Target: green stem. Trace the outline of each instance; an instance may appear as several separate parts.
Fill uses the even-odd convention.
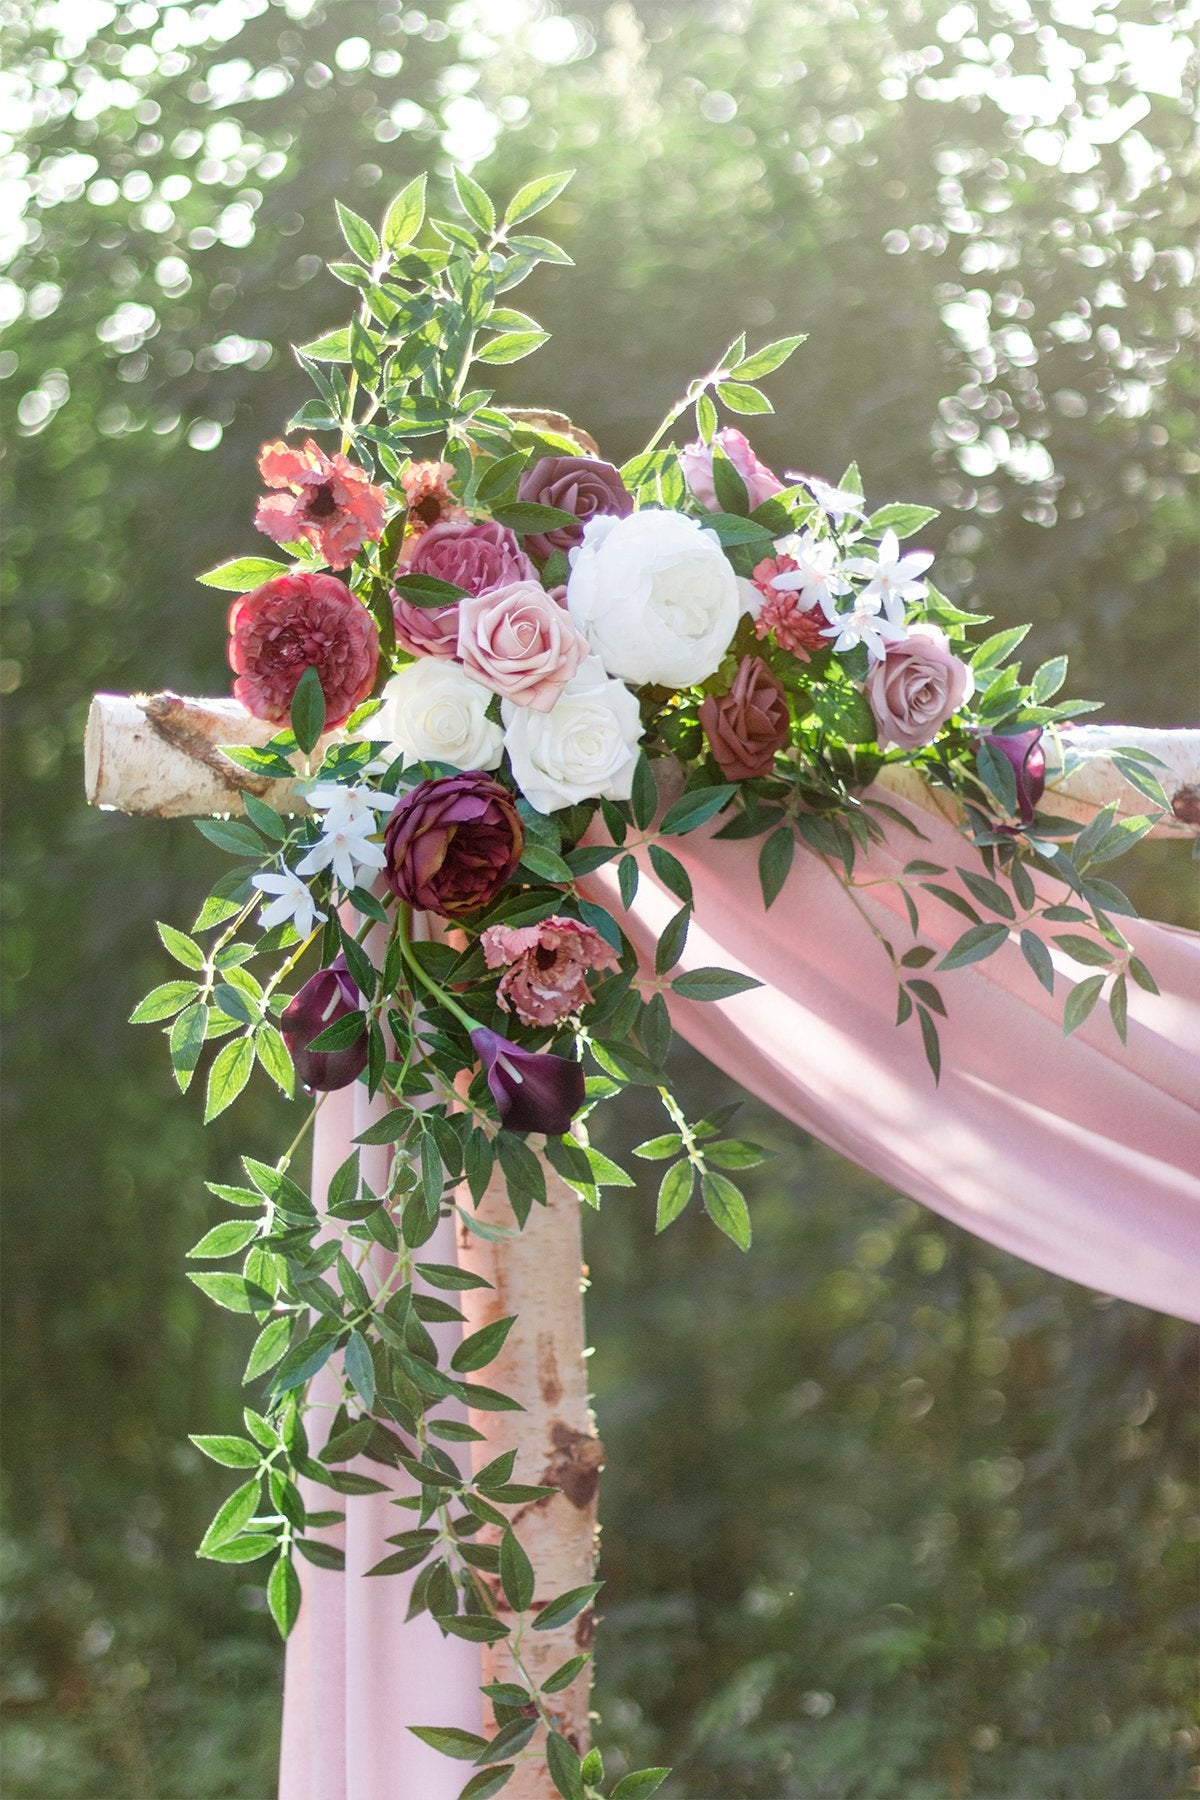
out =
[[[397,935],[404,959],[423,987],[471,1033],[479,1028],[479,1022],[468,1014],[449,993],[429,976],[413,952],[410,928],[411,924],[411,907],[406,903],[400,902],[397,909]]]

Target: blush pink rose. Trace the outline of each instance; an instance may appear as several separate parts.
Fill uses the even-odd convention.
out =
[[[473,596],[510,583],[538,579],[536,570],[512,531],[492,521],[476,524],[455,520],[442,520],[408,541],[402,556],[404,573],[422,573],[453,584]],[[394,593],[393,614],[397,643],[414,655],[453,657],[457,655],[458,604],[435,608],[421,608]]]
[[[534,580],[523,580],[459,602],[458,657],[467,675],[515,704],[543,713],[551,711],[563,690],[588,654],[588,643],[565,610]]]
[[[926,623],[912,626],[906,639],[888,645],[885,658],[874,665],[866,680],[866,695],[877,723],[879,744],[883,748],[915,749],[932,742],[941,726],[961,707],[974,691],[974,679],[970,668],[952,652],[942,629]]]
[[[714,444],[720,447],[745,484],[751,510],[783,490],[784,484],[756,455],[744,434],[733,428],[724,428],[715,433]],[[717,497],[712,471],[714,447],[699,440],[684,447],[678,454],[686,483],[700,503],[709,511],[724,511]]]
[[[509,966],[497,989],[501,1009],[513,1011],[527,1025],[546,1027],[580,1011],[592,998],[585,979],[587,973],[619,969],[619,959],[609,944],[594,930],[570,918],[555,915],[538,924],[519,928],[492,926],[483,932],[480,940],[489,969]]]

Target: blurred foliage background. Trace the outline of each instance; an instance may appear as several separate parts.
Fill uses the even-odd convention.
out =
[[[857,455],[872,497],[934,503],[942,586],[1005,624],[1033,617],[1032,656],[1071,652],[1074,692],[1105,698],[1107,719],[1179,725],[1195,719],[1193,242],[1200,194],[1187,110],[1192,0],[471,0],[417,9],[397,0],[5,0],[4,130],[7,595],[0,686],[6,696],[5,1614],[6,1794],[43,1800],[264,1800],[273,1787],[281,1652],[250,1584],[191,1555],[224,1484],[185,1436],[228,1427],[245,1345],[183,1278],[183,1254],[208,1222],[202,1182],[281,1124],[266,1096],[207,1133],[174,1092],[157,1035],[125,1029],[129,1007],[163,972],[151,920],[186,922],[209,881],[210,853],[191,828],[89,814],[82,804],[80,745],[92,690],[224,691],[222,606],[192,575],[254,545],[255,453],[305,394],[287,347],[341,321],[348,295],[320,271],[336,247],[333,196],[370,216],[414,173],[459,159],[501,194],[546,169],[580,170],[545,222],[579,267],[542,270],[521,297],[556,336],[501,392],[571,411],[619,461],[743,323],[754,342],[805,329],[811,342],[771,387],[778,413],[753,433],[765,460],[834,477]],[[1161,1799],[1194,1782],[1194,1333],[1177,1323],[1078,1289],[971,1240],[756,1110],[751,1124],[778,1152],[756,1183],[754,1252],[746,1259],[690,1214],[654,1244],[650,1191],[618,1196],[588,1225],[596,1409],[611,1458],[603,1492],[605,1621],[597,1673],[609,1762],[674,1762],[678,1800]],[[1131,879],[1145,911],[1196,923],[1184,853],[1145,847]],[[681,1081],[699,1106],[722,1084],[681,1052]],[[656,1126],[622,1116],[611,1141],[634,1142]]]

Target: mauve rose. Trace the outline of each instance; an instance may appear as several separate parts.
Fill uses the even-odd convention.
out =
[[[569,917],[555,915],[529,927],[492,926],[482,933],[480,940],[489,969],[508,968],[497,989],[501,1008],[514,1011],[523,1022],[534,1027],[547,1027],[581,1010],[592,998],[585,979],[587,972],[616,971],[621,964],[614,950],[595,930]]]
[[[918,624],[911,627],[905,640],[888,644],[885,658],[873,665],[864,689],[877,723],[880,748],[914,749],[932,742],[941,726],[959,709],[975,690],[971,669],[950,650],[945,634],[936,625]]]
[[[398,645],[414,656],[455,659],[458,631],[458,603],[434,608],[422,608],[393,592],[391,597],[395,639]]]
[[[678,453],[685,481],[697,499],[709,511],[724,511],[717,497],[713,475],[714,445],[720,447],[746,486],[751,511],[768,498],[783,491],[784,484],[756,455],[744,434],[733,428],[724,428],[716,432],[712,445],[699,440],[686,446]]]
[[[473,596],[512,582],[537,579],[537,571],[512,531],[492,521],[477,524],[443,520],[409,541],[402,555],[402,573],[423,573],[455,585]],[[456,656],[458,630],[458,605],[423,609],[393,593],[393,612],[397,642],[414,655]]]
[[[477,1027],[469,1036],[481,1061],[504,1128],[518,1133],[537,1132],[558,1137],[565,1133],[585,1100],[585,1075],[580,1063],[553,1054],[529,1052],[509,1042],[505,1037],[485,1027]]]
[[[775,753],[787,743],[789,732],[789,712],[784,689],[759,657],[743,657],[732,687],[726,695],[706,697],[697,714],[715,760],[728,780],[752,779],[770,773]]]
[[[589,646],[567,612],[534,580],[518,581],[458,603],[458,656],[466,675],[517,705],[548,713],[589,652]]]
[[[301,1083],[312,1091],[330,1091],[342,1088],[353,1082],[366,1066],[368,1058],[368,1034],[365,1022],[359,1036],[345,1049],[324,1052],[309,1050],[309,1043],[338,1020],[362,1009],[362,996],[349,973],[344,958],[339,955],[331,965],[310,977],[281,1015],[280,1027]]]
[[[1013,770],[1016,784],[1018,817],[1023,825],[1031,823],[1045,788],[1046,766],[1045,753],[1041,746],[1043,731],[1040,726],[1009,735],[985,734],[982,739],[991,749],[1006,758]]]
[[[511,793],[490,776],[479,771],[467,771],[456,776],[427,779],[400,800],[391,817],[385,833],[386,879],[392,892],[415,907],[452,919],[484,907],[497,895],[514,872],[523,849],[524,831]]]
[[[316,667],[325,700],[327,730],[340,725],[373,690],[378,666],[378,629],[368,610],[340,580],[322,573],[290,573],[275,578],[250,593],[238,596],[230,606],[228,660],[238,678],[233,685],[234,696],[255,716],[281,725],[288,721],[293,693],[307,667]]]
[[[581,541],[584,521],[596,515],[628,516],[633,511],[633,499],[616,467],[595,457],[542,457],[522,474],[518,488],[519,501],[556,507],[575,515],[576,524],[556,527],[546,532],[526,536],[525,547],[544,562],[556,548],[565,553]]]

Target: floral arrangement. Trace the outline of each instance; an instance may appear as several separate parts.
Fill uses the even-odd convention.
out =
[[[689,1123],[663,1069],[671,1035],[665,994],[716,1001],[755,984],[722,969],[677,969],[693,908],[682,838],[702,828],[758,840],[763,907],[778,898],[799,841],[854,891],[857,861],[888,832],[920,832],[872,783],[884,764],[906,761],[955,798],[973,854],[955,871],[912,857],[902,883],[913,943],[882,946],[896,972],[899,1024],[914,1020],[936,1079],[942,974],[992,955],[1015,934],[1037,979],[1054,992],[1049,940],[1094,972],[1069,988],[1064,1028],[1074,1030],[1102,996],[1123,1036],[1127,979],[1154,987],[1119,929],[1130,903],[1096,871],[1151,827],[1107,809],[1083,829],[1045,811],[1047,734],[1090,706],[1059,700],[1065,657],[1020,674],[1018,628],[970,641],[981,621],[935,588],[928,551],[904,548],[936,515],[908,503],[869,509],[854,465],[833,485],[808,474],[776,475],[720,416],[770,413],[760,385],[803,341],[792,336],[751,352],[740,337],[621,469],[563,417],[497,406],[487,372],[534,352],[546,335],[506,297],[538,263],[570,260],[525,223],[563,189],[565,176],[530,182],[501,215],[477,182],[457,174],[458,216],[426,221],[423,179],[392,201],[380,229],[339,207],[349,257],[329,267],[358,297],[353,321],[296,352],[317,393],[261,453],[256,525],[287,557],[242,556],[200,578],[235,595],[228,619],[234,695],[278,731],[266,745],[224,751],[256,784],[301,775],[307,811],[287,816],[247,787],[244,819],[201,819],[198,830],[237,861],[206,898],[192,935],[158,927],[186,976],[155,988],[132,1017],[165,1023],[178,1086],[187,1089],[211,1040],[205,1117],[228,1108],[259,1063],[280,1089],[309,1096],[305,1121],[275,1164],[245,1158],[245,1184],[209,1186],[245,1216],[214,1226],[191,1254],[241,1268],[191,1277],[217,1303],[261,1321],[245,1378],[267,1384],[244,1437],[197,1437],[200,1449],[244,1476],[206,1533],[200,1554],[228,1563],[269,1557],[268,1603],[285,1635],[300,1604],[293,1555],[336,1568],[341,1554],[315,1534],[343,1515],[305,1509],[299,1476],[347,1497],[382,1485],[343,1466],[361,1453],[414,1478],[414,1521],[373,1574],[419,1569],[412,1606],[472,1640],[521,1639],[497,1614],[495,1581],[516,1616],[529,1612],[534,1576],[505,1511],[554,1491],[512,1484],[511,1457],[464,1475],[444,1441],[481,1435],[437,1416],[446,1399],[503,1409],[507,1397],[467,1379],[494,1357],[512,1320],[467,1338],[443,1368],[426,1322],[462,1316],[428,1290],[463,1287],[460,1271],[419,1259],[445,1209],[475,1230],[473,1209],[498,1166],[519,1228],[545,1194],[543,1158],[588,1203],[631,1177],[588,1142],[588,1113],[635,1083],[659,1092],[668,1128],[636,1153],[667,1165],[657,1191],[659,1230],[699,1196],[718,1227],[746,1249],[750,1215],[733,1175],[761,1158],[718,1117]],[[430,1727],[428,1741],[475,1764],[463,1800],[499,1791],[541,1723],[551,1779],[567,1799],[597,1792],[603,1770],[556,1731],[546,1696],[569,1686],[587,1658],[575,1656],[538,1690],[514,1650],[515,1681],[487,1690],[498,1728],[491,1740]],[[387,1191],[370,1192],[353,1155],[334,1177],[324,1219],[288,1169],[326,1093],[360,1080],[388,1109],[358,1140],[393,1147]],[[679,906],[642,970],[614,910],[588,896],[587,877],[614,860],[621,907],[634,903],[641,851]],[[959,910],[965,930],[934,970],[919,927],[924,892]],[[338,1372],[343,1400],[321,1447],[309,1448],[307,1386],[327,1364]],[[597,1584],[562,1595],[529,1620],[535,1630],[590,1606]],[[1147,757],[1120,755],[1121,770],[1156,806],[1164,803]],[[393,1253],[393,1274],[373,1293],[358,1271],[371,1245]],[[619,1800],[652,1793],[666,1771],[641,1771],[617,1784]],[[416,941],[416,912],[442,922],[442,937]],[[677,448],[669,434],[690,409],[696,436]]]

